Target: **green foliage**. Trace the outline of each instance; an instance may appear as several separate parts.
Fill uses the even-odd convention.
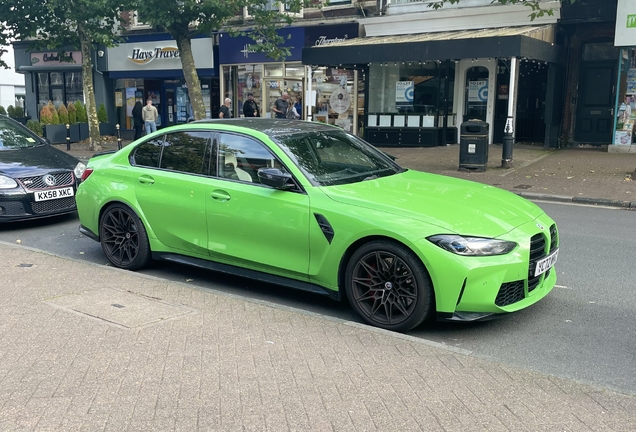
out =
[[[16,106],[14,110],[15,110],[15,118],[20,118],[24,117],[24,111],[22,107],[18,106]]]
[[[9,105],[7,108],[7,115],[12,118],[16,117],[15,116],[15,109],[13,105]]]
[[[58,112],[59,120],[61,124],[65,125],[69,123],[69,114],[67,109],[65,105],[63,104],[61,105],[60,105],[57,111]]]
[[[53,125],[57,125],[61,124],[60,121],[57,111],[52,102],[53,101],[49,101],[48,106],[49,111],[51,115],[51,123],[49,123]]]
[[[554,16],[554,9],[541,7],[542,0],[492,0],[491,4],[510,5],[522,5],[530,7],[531,12],[529,16],[531,20],[545,16]],[[429,4],[429,7],[436,9],[442,8],[446,3],[451,4],[460,4],[463,0],[439,0]],[[561,0],[562,3],[568,3],[573,4],[580,0]]]
[[[74,103],[70,102],[69,102],[67,106],[68,115],[70,124],[74,124],[77,123],[77,112]]]
[[[43,130],[42,126],[39,121],[33,120],[28,120],[26,124],[27,129],[28,128],[39,136],[43,136]]]
[[[41,108],[40,113],[40,121],[42,125],[47,125],[52,124],[52,114],[50,110],[48,105],[45,105]]]
[[[76,114],[77,122],[80,123],[87,123],[88,119],[86,109],[84,105],[78,100],[76,100],[75,103]]]
[[[7,115],[7,113],[4,107],[0,105],[0,115]]]
[[[104,103],[101,103],[98,109],[97,113],[98,121],[101,123],[107,123],[108,121],[108,117],[106,109]]]

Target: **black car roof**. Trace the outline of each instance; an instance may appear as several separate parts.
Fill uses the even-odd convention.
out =
[[[193,122],[189,124],[222,124],[252,129],[266,134],[271,137],[292,135],[299,133],[312,133],[340,131],[343,129],[317,122],[313,122],[296,120],[280,119],[258,118],[237,118],[235,119],[208,119]]]

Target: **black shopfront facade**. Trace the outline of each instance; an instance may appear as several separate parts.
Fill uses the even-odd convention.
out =
[[[353,39],[321,47],[304,48],[302,58],[303,64],[356,70],[365,80],[364,108],[361,123],[366,141],[379,146],[407,146],[426,147],[458,142],[460,123],[470,119],[482,119],[490,124],[489,142],[501,142],[510,103],[515,107],[517,140],[527,140],[524,130],[531,130],[535,135],[529,140],[544,141],[546,146],[555,146],[559,119],[555,112],[561,99],[558,95],[561,74],[560,55],[561,49],[556,40],[553,26],[525,26],[516,28],[459,31],[413,35]],[[517,92],[509,92],[512,65],[515,72]],[[524,108],[531,105],[537,107],[526,119]],[[530,92],[522,83],[539,82]]]

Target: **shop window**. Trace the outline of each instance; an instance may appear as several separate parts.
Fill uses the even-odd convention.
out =
[[[140,102],[142,106],[145,105],[144,96],[144,79],[117,79],[115,82],[115,100],[117,123],[120,124],[122,129],[133,129],[132,111],[136,102]]]
[[[258,64],[237,65],[237,74],[238,96],[237,107],[239,116],[244,115],[243,110],[243,106],[248,99],[248,94],[252,94],[259,111],[258,113],[258,117],[263,116],[262,87],[262,66]]]
[[[337,125],[348,132],[353,132],[354,113],[355,105],[354,83],[355,73],[351,70],[336,68],[329,68],[323,67],[314,69],[312,75],[312,93],[314,117],[315,121]]]
[[[77,100],[83,101],[83,91],[82,74],[79,70],[75,72],[63,72],[37,73],[37,89],[38,111],[51,100],[56,109],[63,104],[73,103]]]

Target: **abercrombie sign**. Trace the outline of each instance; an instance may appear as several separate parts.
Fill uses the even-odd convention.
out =
[[[360,26],[356,23],[332,25],[320,25],[308,27],[288,27],[277,30],[284,39],[283,46],[289,47],[291,54],[285,61],[300,61],[302,57],[302,48],[330,44],[358,37]],[[219,45],[219,60],[220,64],[266,63],[275,61],[264,53],[254,51],[255,41],[247,36],[232,37],[226,33],[221,35]]]
[[[358,23],[346,23],[348,24],[324,25],[320,25],[308,27],[305,28],[305,47],[322,46],[344,41],[353,38],[357,38],[359,34],[359,27]]]

